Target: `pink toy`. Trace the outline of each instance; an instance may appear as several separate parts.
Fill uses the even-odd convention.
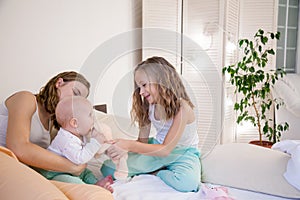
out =
[[[203,197],[204,199],[215,200],[234,200],[234,199],[228,196],[228,192],[227,188],[220,186],[210,186],[203,184],[201,184],[201,186]]]

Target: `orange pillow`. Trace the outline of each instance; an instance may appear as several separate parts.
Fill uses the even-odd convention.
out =
[[[58,188],[42,176],[27,166],[18,161],[14,157],[11,151],[3,147],[0,147],[0,183],[0,189],[1,199],[24,199],[47,200],[59,199],[61,200],[68,199]]]
[[[76,200],[113,200],[113,196],[109,191],[105,189],[95,185],[83,184],[75,184],[62,182],[56,181],[51,181],[54,185],[66,195],[69,199]]]
[[[62,200],[66,199],[79,200],[85,199],[86,200],[101,199],[106,200],[113,200],[113,195],[109,191],[105,189],[95,185],[66,183],[55,181],[50,181],[45,178],[27,166],[18,161],[15,155],[9,149],[0,146],[0,189],[1,199],[23,199],[46,200],[50,200],[57,199]]]

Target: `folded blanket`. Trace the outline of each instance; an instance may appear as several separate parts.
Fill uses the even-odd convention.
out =
[[[284,174],[285,179],[292,185],[299,190],[300,190],[300,144],[300,140],[286,140],[279,142],[275,143],[272,147],[272,149],[278,150],[289,154],[291,155],[291,159],[288,162],[287,166],[286,171]]]

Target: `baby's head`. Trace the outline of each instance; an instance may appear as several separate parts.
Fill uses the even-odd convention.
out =
[[[92,105],[86,98],[79,96],[69,96],[60,100],[56,108],[55,114],[56,114],[57,121],[60,125],[63,128],[68,131],[72,132],[74,134],[83,136],[88,134],[93,126],[94,122],[93,109]]]

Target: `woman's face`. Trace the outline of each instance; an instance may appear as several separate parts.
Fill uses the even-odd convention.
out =
[[[150,81],[150,80],[146,73],[142,70],[137,70],[135,73],[135,81],[137,85],[140,90],[140,95],[146,99],[149,103],[149,104],[153,104],[157,103],[158,95],[158,94],[157,90],[155,86],[156,84],[152,81]]]
[[[87,97],[89,93],[89,89],[82,83],[78,81],[76,81],[64,82],[62,78],[61,78],[57,81],[56,85],[60,99],[61,99],[67,96],[81,96],[86,98]]]

